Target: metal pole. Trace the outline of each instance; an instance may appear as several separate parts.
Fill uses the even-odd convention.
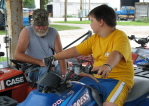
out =
[[[89,11],[90,9],[90,0],[89,1]]]
[[[64,6],[65,4],[65,10],[64,8],[65,12],[64,11],[65,14],[65,19],[64,20],[66,23],[67,19],[67,0],[65,0]]]
[[[70,44],[63,48],[63,50],[67,49],[70,46],[85,36],[87,36],[83,41],[86,40],[87,38],[92,35],[92,32],[90,30],[86,33],[85,34],[78,38],[76,40],[69,44]],[[87,35],[88,35],[88,36]]]
[[[82,15],[81,17],[82,13],[82,0],[80,0],[80,21],[82,21]]]

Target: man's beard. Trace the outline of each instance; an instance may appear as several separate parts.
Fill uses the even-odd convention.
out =
[[[44,37],[48,32],[48,28],[45,30],[40,30],[42,29],[37,30],[36,31],[34,27],[33,30],[34,28],[34,32],[37,36],[42,37]]]

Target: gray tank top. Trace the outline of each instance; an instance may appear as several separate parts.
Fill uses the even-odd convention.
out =
[[[57,32],[57,30],[51,27],[48,27],[48,32],[44,38],[39,37],[34,33],[33,26],[26,26],[28,27],[24,27],[28,30],[30,39],[29,44],[25,53],[26,54],[34,58],[41,59],[45,58],[45,57],[53,55],[53,50],[52,52],[51,47],[54,51],[54,42],[56,38]]]

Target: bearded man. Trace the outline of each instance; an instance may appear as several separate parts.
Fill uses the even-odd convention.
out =
[[[32,25],[30,26],[24,27],[19,36],[18,43],[16,47],[14,58],[17,60],[25,62],[31,64],[35,64],[40,66],[41,67],[37,67],[38,71],[31,71],[35,69],[32,67],[29,69],[30,71],[28,74],[27,79],[33,82],[35,82],[39,80],[47,71],[47,66],[46,68],[42,61],[44,57],[51,56],[60,52],[63,50],[59,34],[57,30],[55,28],[49,27],[48,13],[46,10],[42,9],[38,9],[33,12],[33,18]],[[67,69],[65,60],[63,59],[55,62],[55,68],[49,72],[54,72],[60,75],[65,76],[66,72]]]

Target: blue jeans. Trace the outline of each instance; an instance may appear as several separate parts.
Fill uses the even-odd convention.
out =
[[[28,69],[29,72],[27,78],[30,82],[37,82],[47,71],[47,67],[40,67],[32,68],[32,67]],[[51,73],[55,73],[61,76],[60,64],[59,66],[59,64],[55,67],[55,71],[50,71]],[[31,71],[34,70],[37,69],[37,71]]]

